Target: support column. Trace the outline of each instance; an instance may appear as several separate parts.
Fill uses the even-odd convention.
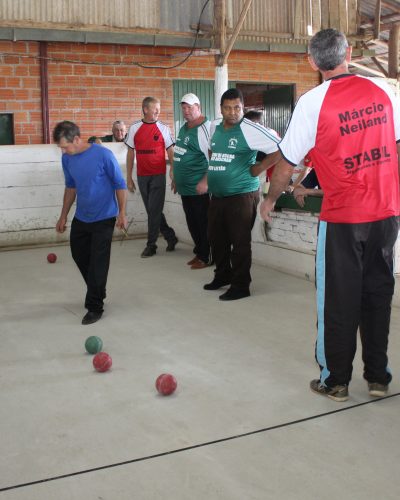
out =
[[[224,64],[223,66],[216,66],[215,71],[214,95],[215,97],[215,118],[221,118],[220,104],[220,100],[222,95],[228,88],[228,65]]]
[[[390,30],[389,43],[389,53],[388,68],[389,78],[398,79],[400,78],[399,63],[400,38],[400,23],[393,25]]]

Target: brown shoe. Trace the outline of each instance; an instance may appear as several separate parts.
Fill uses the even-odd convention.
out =
[[[191,265],[190,266],[194,264],[195,262],[199,261],[198,257],[196,255],[195,257],[191,259],[191,260],[187,262],[187,265]]]
[[[192,264],[191,269],[203,269],[210,266],[209,265],[203,261],[199,259],[197,261]]]

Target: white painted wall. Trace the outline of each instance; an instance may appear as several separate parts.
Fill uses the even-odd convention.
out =
[[[61,166],[61,151],[55,145],[28,145],[26,146],[0,146],[0,248],[27,245],[50,244],[66,242],[69,236],[69,231],[61,235],[56,233],[55,226],[61,210],[64,187],[64,179]],[[273,220],[267,232],[264,223],[258,216],[253,232],[253,257],[254,261],[303,278],[314,280],[314,260],[318,218],[309,213],[284,210],[273,215]],[[192,244],[187,228],[180,197],[173,194],[168,187],[164,212],[170,225],[174,227],[178,237],[183,242]],[[145,237],[147,230],[147,216],[138,190],[135,194],[129,193],[127,210],[128,222],[132,222],[128,231],[130,236]],[[104,147],[108,148],[114,152],[125,177],[126,145],[118,143],[105,143]],[[395,272],[400,274],[400,237],[396,246]],[[115,235],[119,237],[122,233],[116,228]],[[70,221],[74,209],[72,207]]]
[[[0,248],[23,245],[49,244],[60,243],[69,239],[69,230],[62,234],[56,234],[55,227],[61,210],[64,190],[64,178],[61,166],[61,150],[54,145],[25,145],[23,146],[0,146]],[[132,235],[144,234],[147,229],[147,217],[139,194],[129,194],[128,207],[128,221],[133,221],[128,231]],[[126,146],[121,144],[104,145],[114,152],[125,174]],[[68,220],[70,221],[74,212],[73,206]]]

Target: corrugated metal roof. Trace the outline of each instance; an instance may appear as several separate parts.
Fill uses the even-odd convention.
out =
[[[130,30],[136,28],[156,30],[160,29],[178,32],[194,32],[189,26],[197,24],[205,0],[143,0],[26,0],[1,0],[0,20],[11,22],[18,24],[22,22],[43,26],[45,24],[54,28],[53,24],[71,25],[75,28],[93,27],[126,28]],[[202,23],[211,24],[213,16],[213,1],[210,1],[204,11],[202,18]]]
[[[294,13],[292,1],[284,0],[280,2],[266,2],[263,0],[253,0],[248,12],[242,28],[243,31],[258,31],[260,35],[270,33],[293,33],[293,17]],[[239,17],[244,2],[241,0],[230,0],[232,12],[232,26],[235,26]],[[243,39],[253,40],[255,37],[247,36],[240,36]],[[304,3],[307,3],[307,0],[300,0]]]
[[[87,33],[85,41],[91,41],[96,33],[110,33],[110,43],[140,43],[140,36],[169,36],[168,40],[160,39],[151,43],[187,46],[191,44],[187,37],[192,38],[202,10],[208,0],[0,0],[0,38],[5,39],[11,35],[20,39],[48,39],[43,32],[69,30]],[[357,32],[356,17],[356,7],[360,4],[364,19],[374,18],[376,0],[338,0],[334,2],[326,0],[253,0],[250,7],[235,46],[250,50],[284,50],[290,44],[295,51],[303,50],[310,35],[322,27],[334,26],[353,34]],[[209,0],[201,18],[201,24],[205,27],[199,40],[209,46],[215,34],[212,27],[213,23],[214,0]],[[244,4],[244,0],[226,0],[228,23],[228,37],[236,24]],[[400,12],[400,0],[384,0],[382,10],[382,18],[396,10]],[[116,41],[121,34],[138,37]],[[388,33],[383,30],[380,38],[387,41]],[[25,30],[25,36],[34,38],[24,38],[17,30]],[[41,32],[30,33],[35,29]],[[98,39],[104,42],[104,37]]]
[[[0,26],[55,28],[87,29],[125,30],[129,31],[146,29],[154,31],[160,30],[181,33],[194,33],[193,27],[199,22],[199,16],[207,0],[51,0],[1,0]],[[253,32],[252,34],[241,36],[241,39],[250,41],[269,38],[282,41],[282,37],[268,36],[272,33],[283,33],[290,34],[294,32],[294,10],[295,0],[253,0],[242,30]],[[231,28],[235,25],[243,5],[243,0],[225,0]],[[302,36],[307,36],[307,25],[311,23],[310,0],[299,0],[302,19],[300,30]],[[214,0],[210,0],[203,12],[201,23],[205,25],[213,25]]]
[[[159,28],[159,8],[161,0],[62,0],[1,0],[0,20],[18,23],[23,22],[33,25],[41,25],[48,24],[51,28],[53,24],[71,25],[75,27],[91,27],[96,26],[116,28]]]
[[[183,32],[194,31],[189,27],[193,26],[197,26],[203,6],[205,5],[205,0],[159,0],[160,7],[160,27],[165,30]],[[202,14],[201,19],[201,24],[211,25],[213,18],[214,1],[209,1]]]

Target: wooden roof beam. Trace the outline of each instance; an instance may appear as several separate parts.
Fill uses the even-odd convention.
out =
[[[352,61],[348,64],[350,65],[363,70],[367,72],[376,76],[384,77],[385,75],[381,72],[368,67],[369,66],[366,66]]]
[[[371,59],[380,71],[387,77],[388,77],[388,72],[386,69],[376,57],[372,56]],[[368,45],[364,42],[362,44],[364,48],[368,49]]]
[[[380,29],[381,17],[381,0],[376,0],[375,12],[374,25],[374,38],[377,39],[379,38]]]
[[[389,40],[389,47],[388,68],[389,78],[400,79],[399,62],[400,38],[400,23],[396,23],[398,24],[393,25],[390,31]]]
[[[388,0],[381,0],[382,6],[395,11],[398,11],[398,3]]]

